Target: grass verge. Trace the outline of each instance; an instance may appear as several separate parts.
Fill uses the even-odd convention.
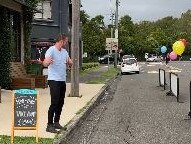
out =
[[[84,76],[91,72],[96,70],[99,69],[100,66],[95,66],[97,67],[94,67],[83,70],[80,71],[80,76]]]
[[[113,68],[109,68],[108,71],[104,72],[100,77],[94,79],[87,82],[89,84],[104,84],[105,83],[110,79],[114,77],[119,73],[119,69]]]
[[[16,136],[15,138],[14,136],[14,144],[35,144],[36,142],[36,138],[34,137],[20,137]],[[0,137],[0,144],[9,144],[11,143],[11,139],[10,136],[6,136],[2,135]],[[53,139],[47,138],[39,138],[39,143],[37,144],[51,144],[53,143]]]

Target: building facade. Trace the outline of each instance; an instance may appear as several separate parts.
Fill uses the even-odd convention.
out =
[[[12,56],[13,57],[12,59],[13,61],[20,62],[24,63],[24,44],[23,21],[23,6],[26,6],[24,2],[23,1],[15,0],[0,0],[0,9],[6,8],[9,12],[8,16],[10,24],[10,28],[12,37],[12,51],[13,49]],[[0,15],[1,17],[1,13]]]
[[[67,47],[70,47],[71,36],[72,18],[72,7],[71,0],[44,0],[40,2],[39,1],[38,8],[37,6],[38,11],[35,15],[32,29],[31,42],[32,59],[35,60],[35,59],[39,59],[43,60],[44,59],[44,55],[46,51],[49,47],[55,43],[55,40],[59,33],[60,34],[65,34],[69,36],[69,46]],[[71,51],[68,48],[69,52]]]

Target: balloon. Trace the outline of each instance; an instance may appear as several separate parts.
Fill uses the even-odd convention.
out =
[[[176,60],[177,56],[177,54],[176,53],[172,51],[169,56],[171,60]]]
[[[183,42],[185,47],[187,47],[185,46],[189,43],[184,39],[179,39],[181,40],[178,40]]]
[[[172,46],[174,52],[178,55],[182,55],[183,51],[184,53],[185,48],[184,43],[181,41],[177,41],[173,44],[173,48]]]
[[[167,47],[166,46],[162,46],[161,49],[161,53],[166,53],[167,49]]]

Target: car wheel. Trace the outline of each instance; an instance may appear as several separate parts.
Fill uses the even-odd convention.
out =
[[[137,71],[135,72],[138,74],[141,72]]]
[[[121,76],[122,75],[125,73],[121,72]]]

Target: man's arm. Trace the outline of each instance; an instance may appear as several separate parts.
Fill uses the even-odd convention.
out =
[[[42,65],[45,67],[48,67],[52,62],[53,64],[53,60],[52,57],[47,57],[43,60],[45,61],[42,61]]]

